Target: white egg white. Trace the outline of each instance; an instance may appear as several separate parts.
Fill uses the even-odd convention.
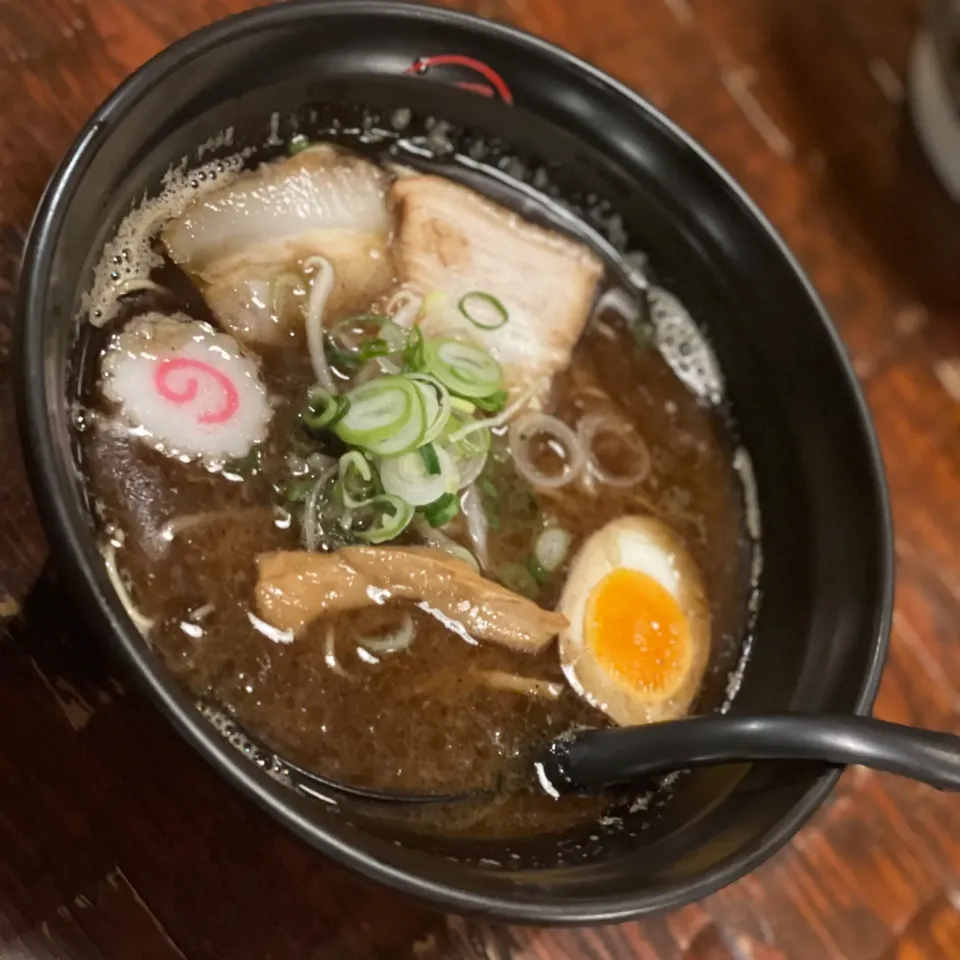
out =
[[[664,523],[651,517],[627,516],[613,521],[592,535],[583,545],[573,563],[557,609],[566,616],[569,626],[560,634],[559,649],[562,668],[572,687],[589,702],[621,725],[636,725],[679,718],[687,713],[700,686],[709,659],[710,639],[709,608],[699,572],[680,537]],[[611,573],[622,567],[646,574],[671,594],[688,622],[690,651],[686,672],[678,686],[667,694],[634,688],[599,662],[585,638],[587,602],[596,585]]]

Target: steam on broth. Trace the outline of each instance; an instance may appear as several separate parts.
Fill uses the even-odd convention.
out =
[[[111,287],[100,266],[90,311],[96,368],[80,438],[85,478],[105,531],[105,561],[135,623],[197,700],[217,705],[282,757],[357,785],[449,792],[501,784],[487,830],[547,829],[559,808],[572,818],[595,816],[599,807],[546,797],[524,760],[549,738],[578,727],[672,719],[687,714],[710,681],[708,663],[724,664],[721,638],[736,630],[743,605],[741,492],[709,410],[690,391],[638,323],[636,303],[607,280],[602,260],[585,245],[528,222],[476,192],[437,175],[392,171],[335,145],[321,143],[242,172],[233,161],[192,192],[168,193],[107,249],[127,272]]]

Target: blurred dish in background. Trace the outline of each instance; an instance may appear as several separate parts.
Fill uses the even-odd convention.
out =
[[[917,132],[936,174],[953,199],[960,202],[960,0],[935,0],[929,6],[927,15],[915,42],[911,57],[909,80],[909,95],[912,113]]]

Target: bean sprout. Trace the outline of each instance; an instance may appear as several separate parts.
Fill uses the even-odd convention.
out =
[[[424,519],[416,519],[414,523],[414,529],[428,546],[464,562],[477,572],[481,572],[479,563],[474,555],[464,547],[438,529],[431,527]]]
[[[475,554],[482,568],[486,569],[489,564],[487,541],[488,527],[488,522],[481,498],[475,484],[470,484],[461,497],[461,508],[467,521],[468,531]]]
[[[562,683],[521,676],[502,671],[482,671],[479,675],[483,682],[492,688],[527,696],[555,701],[562,695],[564,688]]]
[[[211,602],[207,602],[189,612],[186,618],[192,622],[197,623],[203,620],[216,610],[216,605]]]
[[[120,575],[116,560],[116,547],[111,541],[103,546],[101,551],[108,577],[121,603],[137,630],[143,635],[147,635],[154,625],[154,620],[141,613],[134,603],[126,585]]]
[[[387,312],[391,314],[394,323],[401,327],[406,328],[413,325],[420,313],[424,300],[419,296],[408,291],[399,291],[390,298],[387,305]]]
[[[491,430],[503,426],[508,423],[510,419],[526,405],[535,394],[546,386],[549,382],[547,378],[541,378],[535,382],[512,404],[495,417],[473,421],[449,436],[450,443],[457,443],[476,430],[487,429]]]
[[[324,642],[324,662],[331,671],[344,678],[350,680],[354,679],[353,675],[343,668],[338,661],[335,648],[336,640],[336,635],[335,630],[332,624],[328,624],[326,630]]]
[[[359,641],[360,646],[376,654],[384,654],[402,651],[410,647],[414,638],[414,624],[412,618],[408,612],[404,617],[403,623],[399,628],[380,637],[362,637]]]
[[[332,395],[337,393],[335,381],[325,354],[324,333],[324,315],[326,306],[334,286],[335,274],[332,264],[326,258],[315,256],[304,262],[306,267],[317,267],[319,271],[312,281],[309,295],[306,325],[309,352],[318,384]]]
[[[195,528],[209,524],[231,520],[235,520],[258,514],[266,515],[270,510],[265,507],[250,507],[248,508],[219,510],[206,513],[186,514],[173,518],[163,524],[159,529],[159,537],[166,542],[171,542],[179,536]]]
[[[328,482],[338,471],[340,465],[334,464],[321,474],[307,496],[304,507],[302,527],[304,547],[309,551],[316,551],[319,545],[317,516],[316,516],[319,496]]]
[[[128,277],[117,284],[113,291],[114,298],[118,299],[129,294],[143,290],[164,293],[168,292],[166,288],[146,277]]]
[[[251,625],[260,633],[272,642],[285,644],[294,642],[294,632],[291,630],[284,630],[276,627],[268,623],[257,616],[251,611],[247,611],[247,618]]]

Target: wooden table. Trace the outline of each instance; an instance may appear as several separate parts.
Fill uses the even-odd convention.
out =
[[[671,916],[613,928],[562,932],[493,926],[440,916],[357,879],[287,836],[224,786],[154,712],[111,673],[63,606],[57,584],[44,572],[45,546],[17,453],[9,373],[13,293],[23,236],[46,179],[88,114],[117,82],[166,44],[194,28],[251,4],[241,0],[0,0],[0,604],[0,957],[126,960],[358,960],[416,958],[642,960],[912,960],[960,956],[960,802],[918,785],[862,772],[847,773],[830,802],[790,847],[746,880]],[[957,730],[960,701],[960,208],[950,204],[918,150],[903,103],[903,80],[918,9],[913,0],[462,0],[459,7],[516,23],[573,49],[638,89],[705,144],[740,180],[787,238],[826,301],[848,345],[876,418],[888,467],[897,527],[898,589],[892,649],[876,712],[889,719]]]

